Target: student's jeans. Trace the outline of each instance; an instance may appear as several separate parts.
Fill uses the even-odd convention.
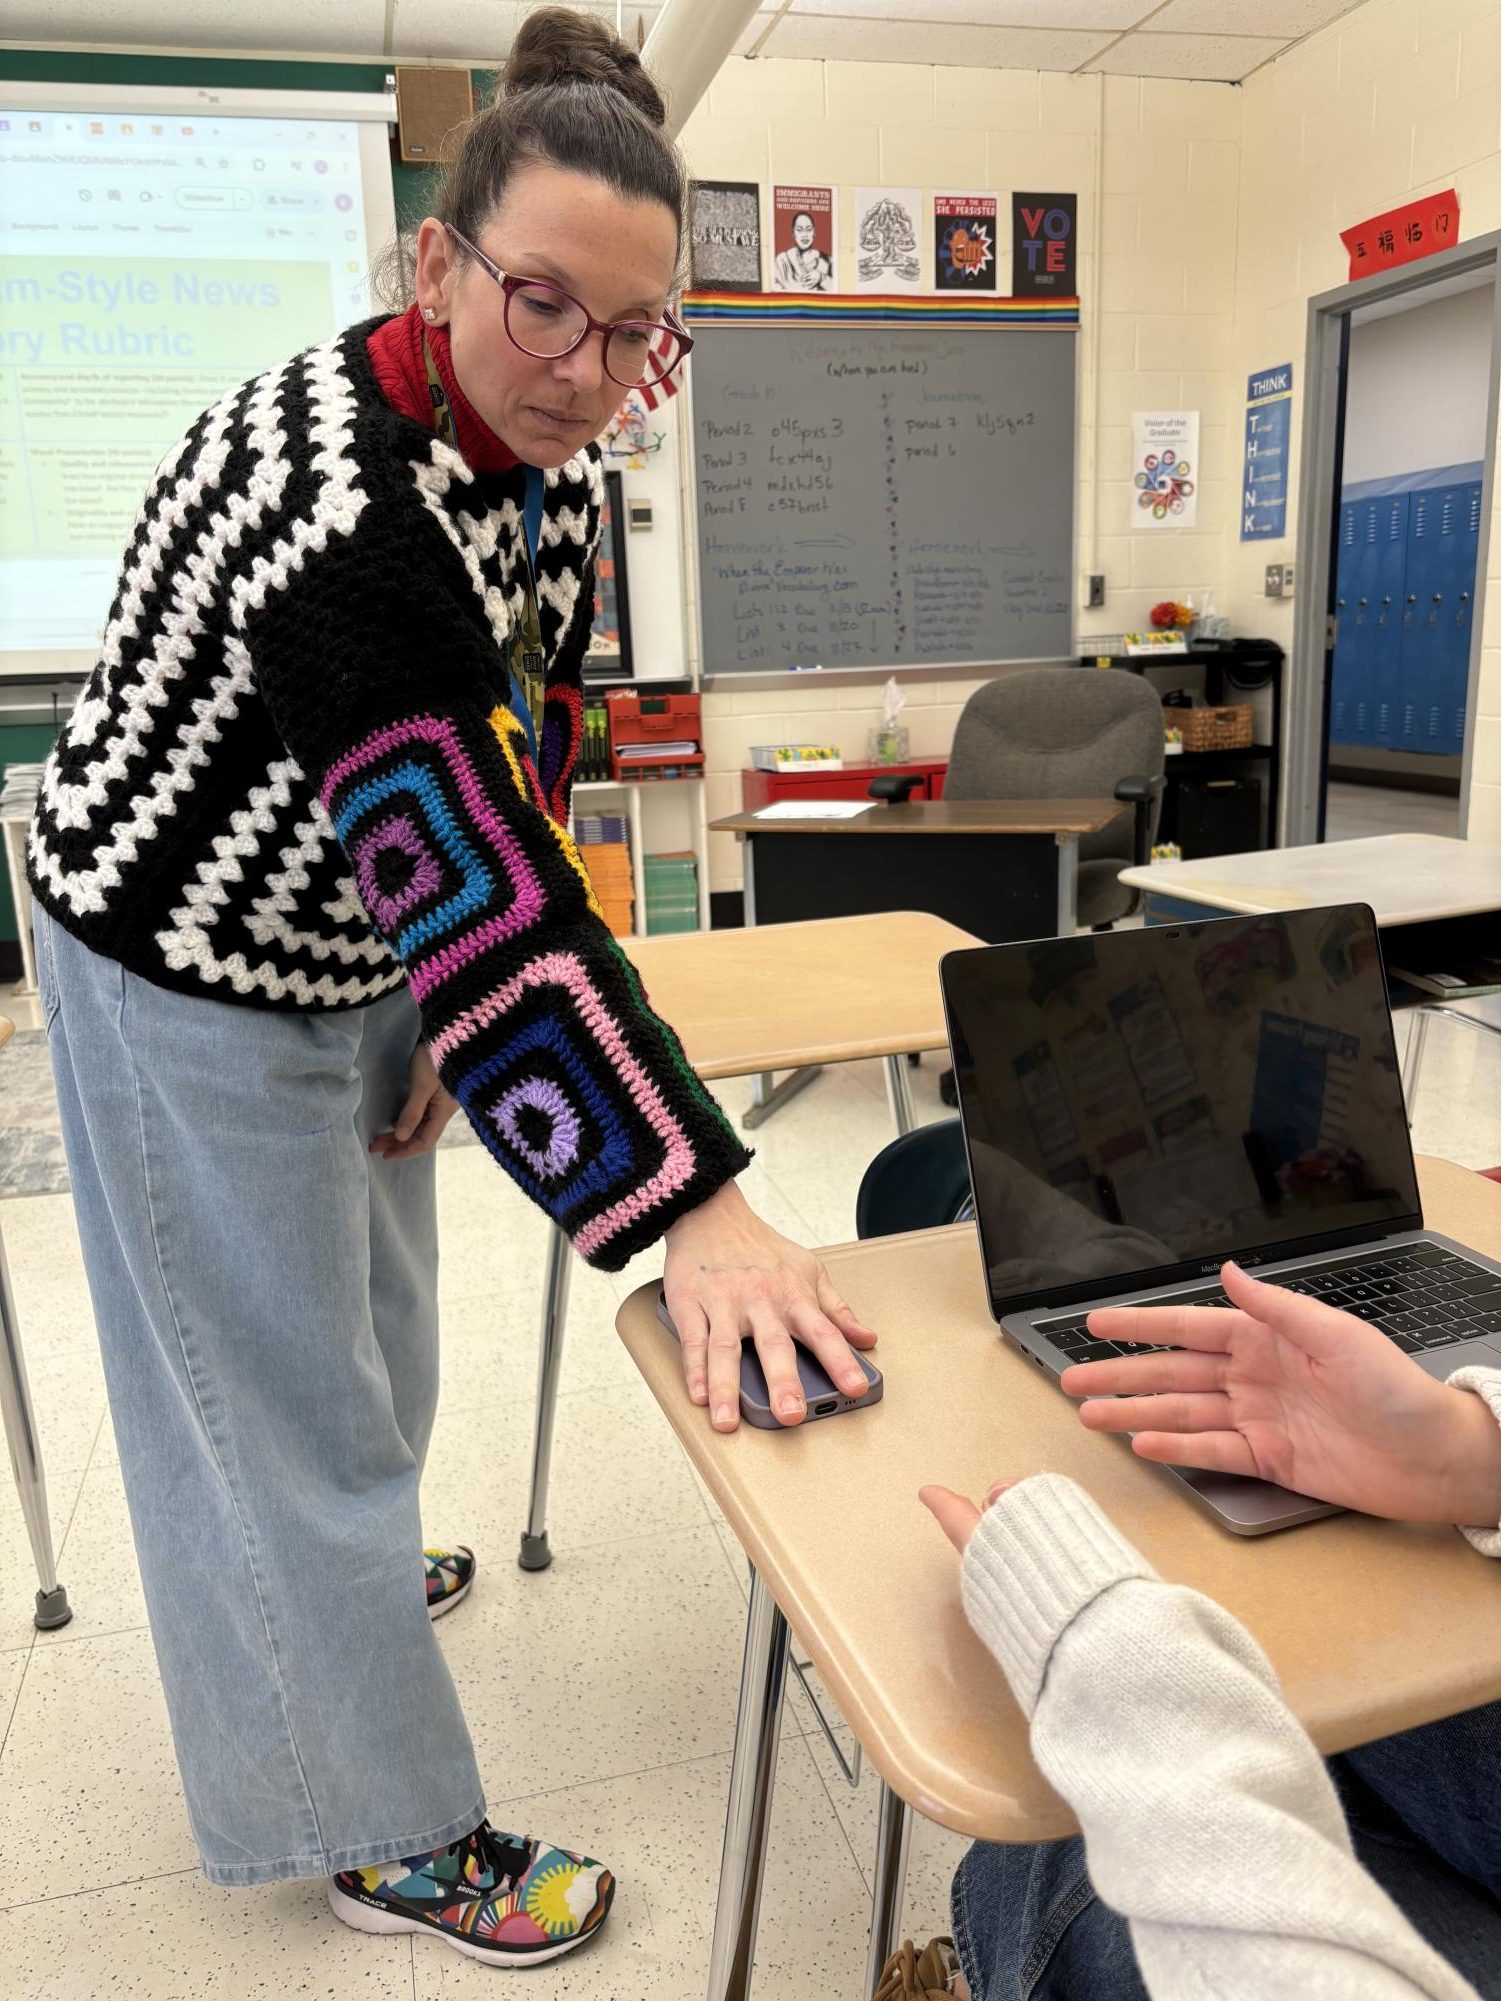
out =
[[[418,1487],[437,1400],[437,1236],[434,1156],[392,1164],[367,1152],[403,1104],[420,1019],[405,989],[363,1008],[320,1014],[269,1011],[161,989],[84,947],[37,906],[35,926],[39,983],[78,1223],[147,1606],[193,1831],[209,1878],[227,1886],[323,1874],[427,1850],[470,1832],[484,1816],[481,1783],[455,1691],[425,1610]]]
[[[1374,1743],[1330,1760],[1358,1857],[1420,1934],[1489,2001],[1501,1996],[1501,1709],[1500,1702]],[[1081,1838],[1034,1846],[978,1843],[966,1854],[953,1883],[955,1940],[974,2001],[1147,2001],[1125,1920],[1098,1899],[1089,1881]]]

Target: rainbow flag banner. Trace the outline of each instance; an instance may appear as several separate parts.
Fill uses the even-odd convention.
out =
[[[685,293],[682,312],[688,325],[708,323],[825,326],[871,324],[891,327],[956,325],[1076,328],[1080,320],[1078,297],[1002,298],[965,295],[793,294],[749,294],[703,290]]]

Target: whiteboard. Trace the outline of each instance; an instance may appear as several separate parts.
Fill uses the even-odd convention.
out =
[[[691,362],[702,669],[705,675],[1046,660],[1071,655],[1075,436],[1075,343],[1072,330],[1054,328],[709,325],[702,326]]]
[[[386,92],[322,93],[0,82],[0,448],[0,679],[91,668],[132,524],[157,462],[196,415],[230,387],[369,314],[371,261],[395,232],[387,126],[395,107]]]

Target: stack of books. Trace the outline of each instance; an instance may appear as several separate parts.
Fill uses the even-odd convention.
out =
[[[627,823],[623,816],[588,814],[575,817],[574,837],[609,928],[617,937],[629,937],[634,931],[634,894]]]
[[[694,931],[699,923],[696,855],[688,851],[646,855],[644,863],[646,900],[646,931],[648,935]]]
[[[0,817],[7,820],[30,819],[36,803],[44,767],[41,763],[18,763],[5,766],[0,792]]]

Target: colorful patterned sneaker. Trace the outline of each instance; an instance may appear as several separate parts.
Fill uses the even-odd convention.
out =
[[[468,1593],[472,1585],[477,1567],[473,1552],[464,1545],[450,1550],[431,1548],[423,1551],[427,1609],[430,1620],[438,1618],[455,1608]]]
[[[536,1839],[500,1833],[485,1822],[465,1840],[428,1853],[331,1877],[328,1896],[335,1915],[351,1927],[376,1934],[430,1932],[464,1954],[500,1966],[534,1965],[555,1959],[587,1942],[603,1925],[614,1895],[614,1877],[602,1864]]]

